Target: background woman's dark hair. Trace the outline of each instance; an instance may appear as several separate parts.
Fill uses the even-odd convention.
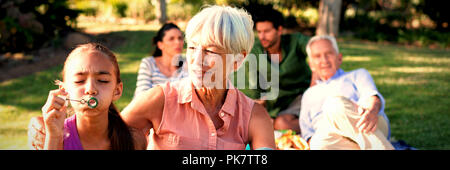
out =
[[[153,37],[153,44],[155,47],[155,49],[152,55],[153,57],[157,57],[162,56],[162,52],[161,49],[158,48],[157,43],[157,42],[162,41],[163,37],[165,36],[165,32],[169,30],[174,29],[174,28],[180,30],[180,28],[176,25],[172,23],[166,23],[159,29],[155,37]]]
[[[135,150],[134,140],[129,128],[128,127],[120,116],[118,110],[112,102],[108,109],[108,136],[110,140],[110,146],[111,150]],[[71,52],[67,58],[62,73],[64,78],[65,67],[69,57],[74,57],[79,53],[85,52],[93,50],[100,52],[106,56],[112,63],[115,69],[115,73],[117,81],[115,82],[119,83],[121,82],[119,66],[117,60],[116,56],[106,47],[100,44],[96,43],[88,43],[86,44],[80,45]]]

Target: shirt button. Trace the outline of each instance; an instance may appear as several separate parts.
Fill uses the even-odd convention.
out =
[[[221,112],[220,115],[220,117],[224,117],[225,113],[223,112]]]
[[[215,133],[212,133],[211,136],[214,137],[215,135]]]

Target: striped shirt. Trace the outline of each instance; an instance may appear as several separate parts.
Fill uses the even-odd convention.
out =
[[[140,93],[149,89],[159,84],[163,84],[167,82],[168,81],[173,82],[181,79],[188,76],[187,63],[186,63],[184,58],[180,57],[176,57],[173,63],[175,65],[182,66],[175,71],[171,77],[167,77],[167,76],[160,72],[159,68],[157,67],[155,58],[152,56],[144,58],[143,58],[140,65],[138,73],[136,85],[136,89],[134,95],[135,96]]]

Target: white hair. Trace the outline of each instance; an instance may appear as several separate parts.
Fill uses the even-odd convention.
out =
[[[186,30],[186,40],[188,43],[195,38],[197,45],[207,46],[210,45],[215,45],[226,50],[227,53],[234,54],[238,54],[244,51],[249,55],[254,43],[253,22],[251,16],[243,9],[224,6],[219,6],[215,5],[213,6],[208,6],[195,15],[188,23]]]
[[[328,40],[331,44],[333,48],[336,52],[338,55],[339,53],[339,51],[338,46],[336,40],[333,36],[325,35],[317,35],[313,37],[308,41],[308,42],[306,46],[306,50],[308,57],[311,57],[311,46],[315,41],[322,40]]]

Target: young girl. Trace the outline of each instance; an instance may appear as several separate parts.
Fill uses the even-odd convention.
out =
[[[119,115],[119,112],[112,102],[117,100],[122,96],[123,85],[120,78],[120,73],[117,61],[115,55],[108,49],[100,44],[92,43],[88,43],[77,47],[70,53],[65,62],[62,73],[63,81],[59,83],[59,89],[50,91],[48,99],[46,103],[42,109],[46,133],[44,149],[85,150],[91,149],[98,150],[124,150],[145,149],[147,142],[143,133],[136,130],[129,129]],[[74,115],[66,119],[67,109],[67,105],[69,101],[73,109]]]

